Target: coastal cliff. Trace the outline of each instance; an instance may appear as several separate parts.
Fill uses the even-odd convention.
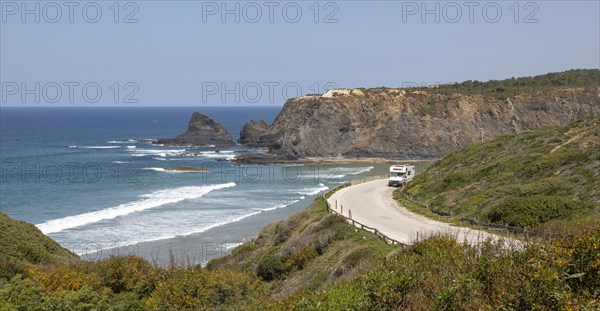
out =
[[[468,81],[461,84],[415,88],[335,89],[324,94],[299,97],[288,100],[272,125],[254,141],[265,147],[269,147],[271,153],[283,158],[333,157],[352,158],[423,159],[439,158],[466,145],[495,137],[502,134],[518,133],[549,125],[566,125],[576,120],[595,115],[600,115],[600,76],[598,70],[575,70],[567,72],[534,77],[485,82]]]
[[[269,126],[266,121],[262,120],[259,121],[249,120],[243,127],[240,133],[240,137],[237,142],[245,146],[254,147],[260,147],[264,145],[268,146],[268,144],[263,144],[259,141],[261,136],[267,131]]]
[[[194,112],[189,122],[187,131],[173,139],[159,139],[154,143],[170,146],[208,146],[212,145],[217,146],[231,146],[235,144],[230,134],[227,129],[207,116],[199,112]]]

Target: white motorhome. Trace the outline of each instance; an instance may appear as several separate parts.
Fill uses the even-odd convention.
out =
[[[415,165],[391,165],[389,172],[389,177],[388,186],[404,186],[408,182],[412,180],[415,174]]]

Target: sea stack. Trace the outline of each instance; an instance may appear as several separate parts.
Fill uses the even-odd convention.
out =
[[[186,132],[172,139],[159,139],[154,143],[170,146],[210,146],[212,145],[221,147],[224,146],[231,146],[235,144],[230,134],[227,129],[207,116],[199,112],[194,112],[188,125],[188,128]]]

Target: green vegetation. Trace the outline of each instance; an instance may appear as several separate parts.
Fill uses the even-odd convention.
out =
[[[256,275],[268,283],[272,298],[286,297],[298,293],[308,292],[326,288],[343,280],[349,280],[368,270],[381,266],[386,255],[398,248],[388,245],[370,233],[356,229],[342,218],[327,212],[324,200],[320,197],[306,209],[292,216],[287,220],[272,224],[264,228],[256,239],[237,248],[228,256],[213,260],[208,264],[207,269],[229,269]],[[342,184],[339,188],[347,186]]]
[[[430,167],[402,189],[395,192],[395,197],[406,205],[413,206],[404,196],[408,197],[424,206],[439,210],[451,212],[457,217],[474,218],[482,222],[489,222],[533,229],[551,226],[560,226],[564,224],[599,216],[600,192],[600,117],[577,122],[568,127],[548,127],[530,132],[513,135],[504,135],[486,142],[473,144],[450,154]]]
[[[470,95],[479,95],[504,99],[522,94],[533,94],[551,89],[564,87],[573,88],[581,88],[593,90],[597,89],[600,84],[600,70],[596,69],[576,69],[562,72],[550,73],[532,77],[525,77],[513,78],[502,80],[492,80],[485,82],[469,80],[461,83],[447,84],[439,85],[435,87],[422,87],[412,88],[413,91],[424,91],[428,93],[447,95],[457,94]]]
[[[46,236],[33,225],[28,223],[11,219],[5,214],[0,212],[0,279],[5,278],[11,278],[17,274],[24,271],[26,264],[44,264],[66,262],[77,259],[78,256],[61,247],[59,244]]]
[[[229,256],[212,261],[207,269],[198,266],[185,268],[162,268],[153,266],[135,256],[115,257],[96,262],[73,260],[61,263],[27,264],[22,274],[0,279],[0,310],[335,310],[339,309],[362,310],[433,309],[450,310],[521,310],[526,309],[549,310],[591,310],[600,308],[600,222],[591,220],[567,232],[557,232],[553,238],[527,243],[522,251],[509,248],[502,244],[489,243],[478,248],[458,243],[450,237],[440,236],[430,238],[408,247],[389,246],[369,233],[356,229],[339,217],[327,213],[322,199],[318,198],[310,207],[286,220],[266,227],[254,241],[239,246]]]
[[[293,296],[283,303],[287,308],[299,310],[330,310],[334,309],[355,310],[569,310],[597,310],[600,306],[600,228],[597,223],[579,231],[572,236],[563,236],[538,244],[527,245],[525,251],[510,251],[500,245],[488,244],[478,248],[463,245],[447,237],[436,237],[420,242],[389,257],[381,267],[371,271],[355,280],[338,285],[319,292]]]
[[[423,204],[462,215],[502,223],[540,227],[551,234],[525,242],[523,247],[509,247],[503,242],[488,242],[477,247],[462,244],[447,236],[435,236],[407,247],[388,245],[371,233],[357,229],[338,216],[328,213],[324,199],[320,196],[309,207],[285,220],[266,226],[255,239],[234,249],[230,255],[211,261],[207,267],[157,267],[136,256],[113,257],[96,262],[83,261],[42,234],[35,226],[0,216],[0,310],[350,310],[600,310],[600,222],[598,217],[600,160],[600,118],[579,121],[568,127],[549,127],[537,131],[510,136],[506,135],[484,143],[471,145],[435,163],[403,189],[395,192],[398,199],[406,195]]]

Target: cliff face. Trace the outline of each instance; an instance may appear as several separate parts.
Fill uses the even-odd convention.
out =
[[[186,146],[190,145],[195,146],[206,146],[210,145],[221,146],[230,146],[235,144],[229,132],[224,127],[207,116],[199,112],[194,112],[194,113],[188,125],[187,131],[173,139],[160,139],[155,142],[158,144],[177,146]]]
[[[438,158],[465,145],[507,133],[527,131],[547,125],[565,125],[576,120],[600,113],[600,86],[591,88],[555,88],[532,92],[527,92],[503,99],[490,96],[454,94],[436,94],[435,90],[385,89],[332,90],[321,96],[305,96],[288,100],[273,124],[258,139],[271,148],[271,152],[288,157],[379,157],[405,159]]]
[[[240,133],[240,137],[237,142],[246,146],[259,147],[263,145],[259,142],[260,136],[264,134],[268,129],[269,125],[263,120],[257,121],[249,120],[243,127]],[[269,146],[269,144],[266,145]]]

